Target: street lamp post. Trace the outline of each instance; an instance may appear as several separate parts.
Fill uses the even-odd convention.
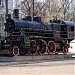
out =
[[[5,19],[7,19],[8,15],[8,0],[5,0],[6,10]],[[9,33],[5,32],[5,37],[9,35],[7,34]]]
[[[8,0],[5,0],[6,8],[6,17],[7,19],[8,11]]]
[[[32,19],[33,21],[34,15],[34,0],[33,1],[33,8]]]

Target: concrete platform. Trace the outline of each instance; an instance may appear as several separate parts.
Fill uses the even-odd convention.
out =
[[[27,61],[40,60],[48,60],[59,59],[72,58],[72,54],[64,54],[66,55],[62,54],[57,54],[59,55],[55,54],[51,54],[53,55],[42,55],[30,56],[20,56],[8,57],[1,57],[0,55],[0,62],[14,62]]]

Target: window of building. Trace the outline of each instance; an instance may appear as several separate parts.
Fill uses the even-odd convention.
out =
[[[1,14],[0,16],[0,24],[1,22]]]
[[[0,0],[0,6],[3,6],[3,0]]]
[[[2,0],[0,0],[0,5],[2,5]]]
[[[0,14],[0,32],[4,29],[3,20],[2,14]]]
[[[0,16],[0,40],[1,38],[1,14]]]

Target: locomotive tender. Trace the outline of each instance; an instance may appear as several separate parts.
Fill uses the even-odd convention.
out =
[[[10,15],[9,17],[6,21],[5,26],[5,30],[8,34],[8,36],[4,39],[6,40],[1,41],[0,48],[1,46],[0,54],[18,55],[23,55],[28,54],[32,55],[39,54],[43,55],[46,54],[54,54],[58,53],[57,54],[61,52],[65,54],[66,53],[68,52],[68,49],[70,41],[72,41],[74,39],[75,23],[67,21],[55,20],[48,23],[44,23],[41,21],[41,17],[38,16],[34,17],[34,21],[31,21],[30,16],[28,16],[24,19],[20,19],[17,17],[16,17],[13,19],[10,18]]]

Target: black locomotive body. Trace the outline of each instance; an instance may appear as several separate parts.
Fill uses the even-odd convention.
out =
[[[5,30],[8,34],[8,38],[7,36],[6,38],[3,42],[2,40],[0,46],[1,47],[0,54],[18,55],[23,55],[28,54],[32,55],[39,54],[54,54],[62,52],[63,53],[67,53],[68,51],[68,49],[70,41],[74,39],[74,37],[75,23],[71,22],[58,20],[54,21],[53,21],[50,23],[43,23],[40,18],[41,17],[36,17],[35,16],[34,21],[29,21],[22,19],[22,20],[18,18],[11,19],[7,19],[6,23],[5,24]]]

